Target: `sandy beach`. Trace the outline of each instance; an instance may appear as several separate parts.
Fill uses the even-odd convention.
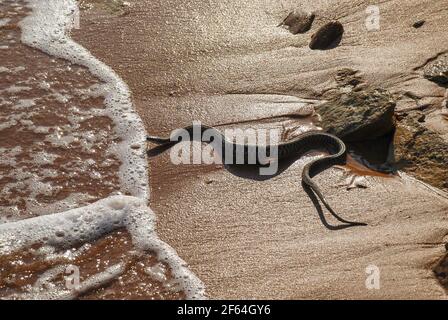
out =
[[[6,57],[8,71],[25,64],[28,74],[12,73],[0,79],[1,91],[13,85],[24,86],[31,72],[46,74],[27,84],[26,94],[4,93],[0,116],[7,120],[18,113],[17,100],[33,99],[35,117],[22,119],[51,129],[39,135],[19,124],[0,130],[0,146],[19,162],[1,162],[0,186],[12,191],[0,193],[2,226],[12,237],[27,224],[41,226],[47,213],[86,216],[75,208],[91,205],[90,211],[108,212],[111,207],[119,207],[119,223],[87,232],[88,238],[69,243],[77,257],[47,264],[36,262],[24,271],[9,266],[10,260],[25,260],[40,248],[19,247],[19,252],[0,255],[0,272],[5,275],[26,272],[32,277],[23,283],[0,282],[1,297],[25,291],[42,271],[72,262],[88,272],[83,280],[119,265],[123,270],[87,288],[75,298],[98,299],[179,299],[188,298],[235,299],[447,299],[445,245],[448,241],[448,197],[444,167],[448,129],[445,86],[425,78],[425,67],[447,53],[448,4],[444,1],[390,1],[379,4],[380,28],[368,30],[369,1],[307,1],[299,5],[293,1],[153,1],[81,0],[79,26],[71,30],[70,37],[108,67],[129,89],[129,105],[139,129],[128,144],[113,113],[101,113],[111,107],[106,93],[114,88],[89,70],[89,66],[54,58],[18,41]],[[321,126],[320,106],[344,94],[380,89],[387,90],[394,101],[395,160],[404,163],[395,173],[379,172],[349,156],[348,165],[329,168],[314,178],[337,213],[348,220],[366,222],[368,226],[344,228],[322,206],[316,205],[302,187],[301,173],[306,163],[323,154],[316,152],[282,164],[274,177],[260,177],[251,169],[213,164],[173,165],[169,151],[146,155],[141,137],[145,134],[164,136],[195,121],[222,128],[278,129],[284,141]],[[323,24],[337,20],[343,25],[344,35],[336,47],[328,50],[311,50],[309,40]],[[295,35],[279,24],[295,9],[316,14],[309,31]],[[437,137],[437,149],[427,162],[423,156],[434,149],[411,149],[409,140],[426,145],[433,135]],[[55,126],[71,137],[65,145],[52,145],[51,135]],[[37,200],[39,205],[31,206],[35,181],[52,185]],[[57,160],[40,163],[31,159],[33,154],[50,150]],[[140,239],[152,233],[145,229],[147,214],[152,215],[147,229],[154,228],[158,239],[141,245]],[[371,289],[367,283],[371,269],[380,272],[380,287]],[[344,70],[353,70],[356,82],[342,84],[338,76]],[[19,38],[18,21],[28,14],[25,8],[7,30]],[[77,237],[67,231],[49,244],[63,243],[58,255],[68,248],[61,239]],[[376,142],[361,140],[354,142],[376,151]],[[36,180],[20,178],[18,171],[35,173]],[[85,90],[103,85],[103,91],[90,95]],[[90,261],[95,259],[110,261],[94,268]],[[51,78],[51,91],[38,85]],[[92,226],[108,219],[96,214]],[[137,160],[141,171],[128,171]],[[67,101],[54,94],[62,88]],[[33,236],[23,242],[31,244],[41,235]],[[21,193],[15,200],[10,194],[19,188]],[[425,23],[416,29],[413,24],[423,18]],[[54,170],[49,179],[40,172]],[[13,241],[5,235],[0,244]],[[60,278],[53,279],[57,286],[63,286]],[[131,208],[138,208],[134,222]],[[13,188],[8,184],[26,181]],[[189,297],[187,287],[196,292]],[[136,155],[128,162],[127,153]]]
[[[366,190],[354,190],[349,193],[335,187],[343,174],[335,170],[321,177],[332,200],[344,199],[345,204],[339,207],[348,218],[368,221],[372,228],[336,232],[325,229],[319,221],[315,209],[300,187],[300,161],[269,181],[256,182],[215,167],[180,167],[171,165],[166,154],[150,160],[151,205],[159,216],[158,229],[163,239],[172,244],[204,282],[210,295],[217,298],[393,298],[444,297],[443,291],[431,277],[431,271],[426,267],[443,253],[444,231],[440,233],[447,210],[446,201],[410,182],[368,178],[372,186]],[[400,90],[405,86],[423,96],[433,96],[443,101],[444,89],[416,76],[413,67],[420,65],[443,50],[443,16],[431,12],[431,6],[409,2],[405,7],[389,2],[383,6],[383,29],[370,33],[364,30],[364,14],[361,1],[350,9],[344,4],[333,2],[315,2],[304,7],[310,11],[318,9],[318,22],[343,17],[347,31],[341,46],[333,51],[313,52],[306,47],[307,36],[293,37],[286,31],[276,27],[285,11],[293,8],[292,3],[268,1],[247,3],[235,2],[225,4],[188,2],[179,7],[173,3],[148,1],[131,3],[129,13],[122,17],[98,19],[97,15],[85,13],[85,28],[74,37],[121,74],[132,90],[134,102],[150,134],[162,134],[195,120],[216,124],[272,117],[269,126],[284,125],[297,128],[301,123],[275,117],[289,112],[290,103],[278,104],[279,97],[271,97],[273,93],[311,99],[325,97],[336,69],[348,66],[359,69],[370,86],[381,84],[391,90]],[[365,268],[371,263],[383,266],[388,287],[378,292],[367,291],[364,286]],[[434,19],[422,33],[400,31],[404,24],[412,24],[412,16],[405,19],[402,15],[409,10]],[[431,222],[411,221],[425,218],[427,206],[431,207]],[[100,44],[96,35],[109,30]],[[438,10],[446,4],[439,2]],[[265,120],[253,124],[261,126]],[[425,194],[417,201],[417,194]]]

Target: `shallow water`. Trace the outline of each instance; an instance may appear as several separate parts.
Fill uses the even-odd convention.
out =
[[[2,53],[0,87],[1,98],[0,117],[1,124],[0,133],[1,162],[0,193],[0,221],[8,222],[42,214],[54,213],[87,204],[121,191],[118,172],[121,163],[117,156],[110,151],[112,145],[116,144],[120,137],[114,130],[114,122],[105,112],[104,93],[104,85],[85,68],[65,60],[54,58],[38,50],[30,48],[21,42],[21,31],[18,24],[30,11],[25,2],[3,1],[0,5],[3,14],[12,18],[0,28],[0,45],[8,46]]]
[[[70,15],[78,9],[74,1],[1,1],[0,47],[2,51],[0,90],[0,211],[0,297],[10,299],[74,298],[87,299],[172,299],[204,297],[203,285],[189,270],[173,249],[159,239],[154,229],[155,217],[146,204],[149,195],[144,148],[145,132],[138,117],[133,110],[126,85],[108,68],[71,40],[65,34],[71,26]]]

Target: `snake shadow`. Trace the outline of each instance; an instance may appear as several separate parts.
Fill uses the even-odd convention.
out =
[[[300,153],[297,153],[290,157],[277,161],[277,170],[275,170],[273,174],[261,174],[260,169],[267,166],[252,164],[225,164],[224,167],[229,173],[241,178],[257,181],[264,181],[269,180],[281,174],[285,171],[298,160],[304,156],[311,153],[309,152],[304,152]],[[322,223],[326,228],[333,231],[340,230],[352,227],[355,227],[355,225],[345,223],[338,225],[331,225],[326,218],[318,198],[309,186],[302,182],[302,187],[310,199],[315,208]],[[157,146],[151,149],[148,149],[147,154],[150,158],[155,157],[168,150],[172,147],[171,143],[170,144]],[[218,154],[222,159],[222,154],[218,153]],[[324,169],[317,173],[318,174],[326,169]],[[319,152],[319,149],[314,150]]]

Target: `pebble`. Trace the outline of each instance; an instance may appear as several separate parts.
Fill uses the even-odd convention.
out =
[[[341,40],[344,32],[343,26],[340,22],[336,21],[332,21],[321,27],[312,37],[309,45],[310,49],[315,50],[325,50],[333,48],[337,46]]]
[[[427,21],[423,20],[420,20],[416,21],[413,25],[413,27],[417,29],[418,28],[422,27],[425,23]]]
[[[429,80],[435,82],[440,85],[445,86],[448,82],[448,53],[440,56],[435,60],[430,62],[424,67],[423,72],[424,77]]]
[[[279,26],[287,26],[289,31],[293,34],[304,33],[309,31],[315,18],[315,14],[313,13],[310,14],[300,10],[295,10],[290,13]]]
[[[425,122],[426,116],[427,115],[423,114],[416,120],[421,123]]]

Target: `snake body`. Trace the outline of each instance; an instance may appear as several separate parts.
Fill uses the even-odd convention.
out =
[[[276,160],[280,161],[294,156],[298,154],[304,154],[312,150],[323,149],[328,152],[328,155],[313,160],[306,164],[302,172],[302,182],[313,191],[333,216],[340,221],[352,225],[367,225],[364,223],[348,221],[338,216],[328,203],[317,184],[312,179],[317,174],[335,165],[342,165],[346,164],[347,156],[347,150],[343,141],[337,137],[331,134],[319,131],[311,131],[303,133],[291,140],[273,145],[264,145],[238,144],[228,140],[222,132],[215,128],[203,125],[194,125],[180,129],[169,137],[148,136],[146,140],[161,145],[172,146],[180,142],[180,133],[188,133],[190,139],[211,143],[215,148],[220,150],[223,162],[226,164],[229,157],[233,160],[238,159],[238,153],[243,155],[243,161],[237,162],[237,164],[254,164],[248,160],[256,158],[256,163],[261,165],[266,164],[266,159],[260,158],[260,155],[268,155],[269,160]],[[276,148],[277,154],[270,154],[270,151]],[[193,132],[200,133],[200,135],[195,136]]]

